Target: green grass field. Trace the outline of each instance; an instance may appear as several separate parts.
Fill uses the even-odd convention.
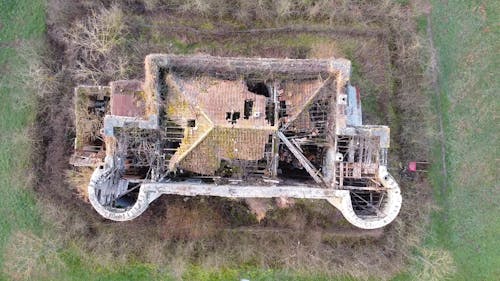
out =
[[[20,58],[16,50],[27,40],[41,40],[45,28],[43,6],[39,1],[32,2],[26,1],[19,3],[15,1],[2,1],[0,5],[0,130],[0,191],[1,195],[0,200],[0,253],[4,253],[5,246],[14,231],[31,231],[39,233],[41,228],[40,220],[33,195],[27,188],[30,182],[29,173],[30,142],[27,137],[28,129],[34,118],[34,108],[33,99],[30,93],[25,93],[16,89],[16,83],[13,69],[23,67],[19,62]],[[0,254],[0,265],[7,258]]]
[[[498,215],[500,213],[498,177],[498,143],[499,127],[496,118],[499,108],[498,91],[500,87],[497,78],[499,63],[499,34],[498,23],[500,11],[500,3],[493,1],[446,1],[433,1],[432,20],[435,46],[438,52],[440,72],[439,76],[440,96],[442,100],[447,154],[448,186],[443,188],[441,177],[438,172],[433,173],[433,177],[436,193],[441,210],[433,219],[431,237],[428,242],[434,246],[443,247],[451,251],[456,267],[456,272],[452,280],[497,280],[500,273],[500,254],[498,244],[500,229],[500,221]]]
[[[447,156],[448,184],[444,187],[438,164],[432,169],[431,178],[435,186],[436,201],[440,209],[433,216],[428,238],[423,247],[430,249],[439,249],[451,253],[455,270],[449,280],[496,280],[500,272],[500,256],[497,244],[500,231],[500,206],[496,164],[498,158],[498,128],[495,117],[499,104],[495,94],[499,87],[495,75],[499,65],[498,25],[500,12],[500,4],[490,1],[458,1],[433,1],[432,22],[435,45],[439,58],[439,74],[440,100],[443,106]],[[54,238],[49,222],[44,221],[31,188],[33,174],[30,166],[32,141],[29,137],[30,127],[35,121],[35,94],[23,90],[20,73],[28,67],[23,63],[19,51],[24,44],[43,43],[45,28],[45,1],[5,0],[0,3],[0,228],[0,280],[174,280],[168,269],[131,260],[124,264],[100,264],[96,259],[80,249],[76,240],[70,247]],[[210,272],[198,267],[190,267],[183,274],[184,280],[238,280],[244,278],[254,280],[330,280],[320,276],[300,276],[293,273],[244,267]],[[397,276],[396,280],[412,280],[416,276],[425,276],[431,280],[440,280],[431,275],[414,275],[411,268],[408,273]],[[422,271],[426,262],[417,260],[415,270]],[[439,149],[435,149],[434,159],[437,164],[441,160]],[[337,280],[352,280],[340,276]]]

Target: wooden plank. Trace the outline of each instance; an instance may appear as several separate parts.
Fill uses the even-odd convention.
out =
[[[310,162],[301,152],[296,146],[291,143],[288,139],[282,132],[278,131],[277,134],[278,136],[294,155],[297,159],[311,176],[317,183],[322,184],[324,183],[322,176],[320,173]]]

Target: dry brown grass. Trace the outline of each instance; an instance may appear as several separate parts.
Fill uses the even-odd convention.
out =
[[[166,208],[166,213],[163,218],[162,223],[163,229],[161,233],[163,239],[170,240],[194,241],[202,239],[209,239],[219,232],[221,227],[223,226],[223,218],[211,208],[190,208],[189,206],[176,204],[174,205],[168,205]]]
[[[90,181],[91,176],[94,170],[93,168],[89,167],[81,167],[73,169],[66,171],[66,179],[71,188],[76,190],[77,195],[84,201],[88,203],[89,202],[88,197],[88,193],[87,188]]]
[[[72,140],[66,129],[73,124],[71,92],[76,83],[101,83],[125,77],[141,79],[143,56],[150,52],[202,52],[218,55],[274,56],[278,57],[348,55],[357,63],[363,93],[374,97],[384,122],[392,127],[393,140],[392,164],[418,157],[426,158],[428,154],[427,107],[428,100],[422,89],[421,49],[408,11],[388,1],[352,3],[343,1],[316,1],[310,6],[308,1],[229,1],[178,1],[144,0],[144,8],[149,14],[144,16],[126,2],[113,6],[87,5],[85,0],[75,5],[83,9],[73,18],[66,15],[74,13],[63,7],[59,16],[57,10],[49,12],[49,20],[58,24],[49,28],[52,43],[64,55],[60,60],[63,76],[71,78],[42,101],[38,137],[45,143],[40,149],[41,167],[38,188],[45,217],[53,224],[64,244],[77,240],[89,255],[98,257],[104,263],[125,263],[132,258],[172,269],[178,277],[193,263],[212,269],[245,264],[265,268],[277,268],[351,275],[362,278],[373,276],[388,278],[399,271],[408,262],[411,250],[421,242],[431,205],[430,188],[426,181],[414,182],[401,181],[404,199],[403,209],[398,219],[385,229],[382,237],[356,237],[328,234],[328,230],[355,231],[334,208],[320,202],[299,202],[291,209],[270,211],[267,218],[258,224],[244,203],[217,198],[192,198],[186,202],[180,197],[162,196],[144,214],[132,222],[114,223],[101,219],[88,204],[78,199],[77,190],[83,190],[88,173],[67,172]],[[242,35],[212,39],[190,31],[177,32],[168,28],[173,23],[191,28],[205,25],[223,31],[229,28],[251,26],[280,26],[311,19],[333,28],[355,25],[365,28],[386,29],[391,36],[294,34]],[[236,230],[237,226],[251,226],[259,231]],[[284,231],[266,231],[278,227]],[[68,190],[67,181],[73,189]]]
[[[450,280],[450,278],[456,270],[453,258],[450,252],[442,249],[420,248],[419,254],[416,255],[417,263],[420,264],[420,268],[414,270],[414,275],[412,280],[433,281]]]
[[[32,233],[18,231],[12,235],[5,252],[5,263],[2,268],[5,274],[12,280],[31,280],[32,277],[36,276],[38,280],[46,280],[50,277],[58,276],[58,272],[64,269],[64,264],[59,258],[55,244],[45,242],[51,240],[45,240]]]

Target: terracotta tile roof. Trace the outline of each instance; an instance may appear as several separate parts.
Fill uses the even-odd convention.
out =
[[[269,97],[250,92],[244,80],[226,80],[208,76],[192,77],[181,77],[174,74],[169,74],[164,78],[167,85],[167,94],[165,107],[167,116],[179,124],[186,126],[190,119],[196,119],[197,126],[202,125],[201,121],[208,117],[209,124],[200,128],[186,128],[194,132],[190,134],[185,133],[185,137],[179,149],[172,158],[170,164],[170,170],[177,166],[183,169],[202,174],[211,175],[219,168],[221,159],[230,160],[241,160],[256,161],[264,158],[265,147],[269,140],[269,136],[278,129],[278,124],[272,125],[266,118],[266,105]],[[296,118],[305,110],[312,99],[320,93],[325,81],[318,79],[311,80],[282,82],[279,99],[287,102],[288,113],[290,117]],[[252,114],[247,118],[243,115],[246,100],[252,100]],[[238,113],[238,118],[233,123],[228,117]]]

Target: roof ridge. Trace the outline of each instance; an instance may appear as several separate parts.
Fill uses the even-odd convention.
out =
[[[193,142],[188,145],[184,140],[185,140],[189,137],[185,136],[184,138],[179,147],[179,148],[173,156],[169,163],[169,170],[174,170],[176,164],[180,163],[185,157],[191,153],[191,151],[195,149],[213,130],[215,126],[211,119],[205,114],[201,108],[197,107],[198,110],[205,120],[208,121],[208,129],[198,136],[196,138]],[[181,150],[182,145],[189,146],[185,150]],[[199,132],[201,131],[196,131]]]

